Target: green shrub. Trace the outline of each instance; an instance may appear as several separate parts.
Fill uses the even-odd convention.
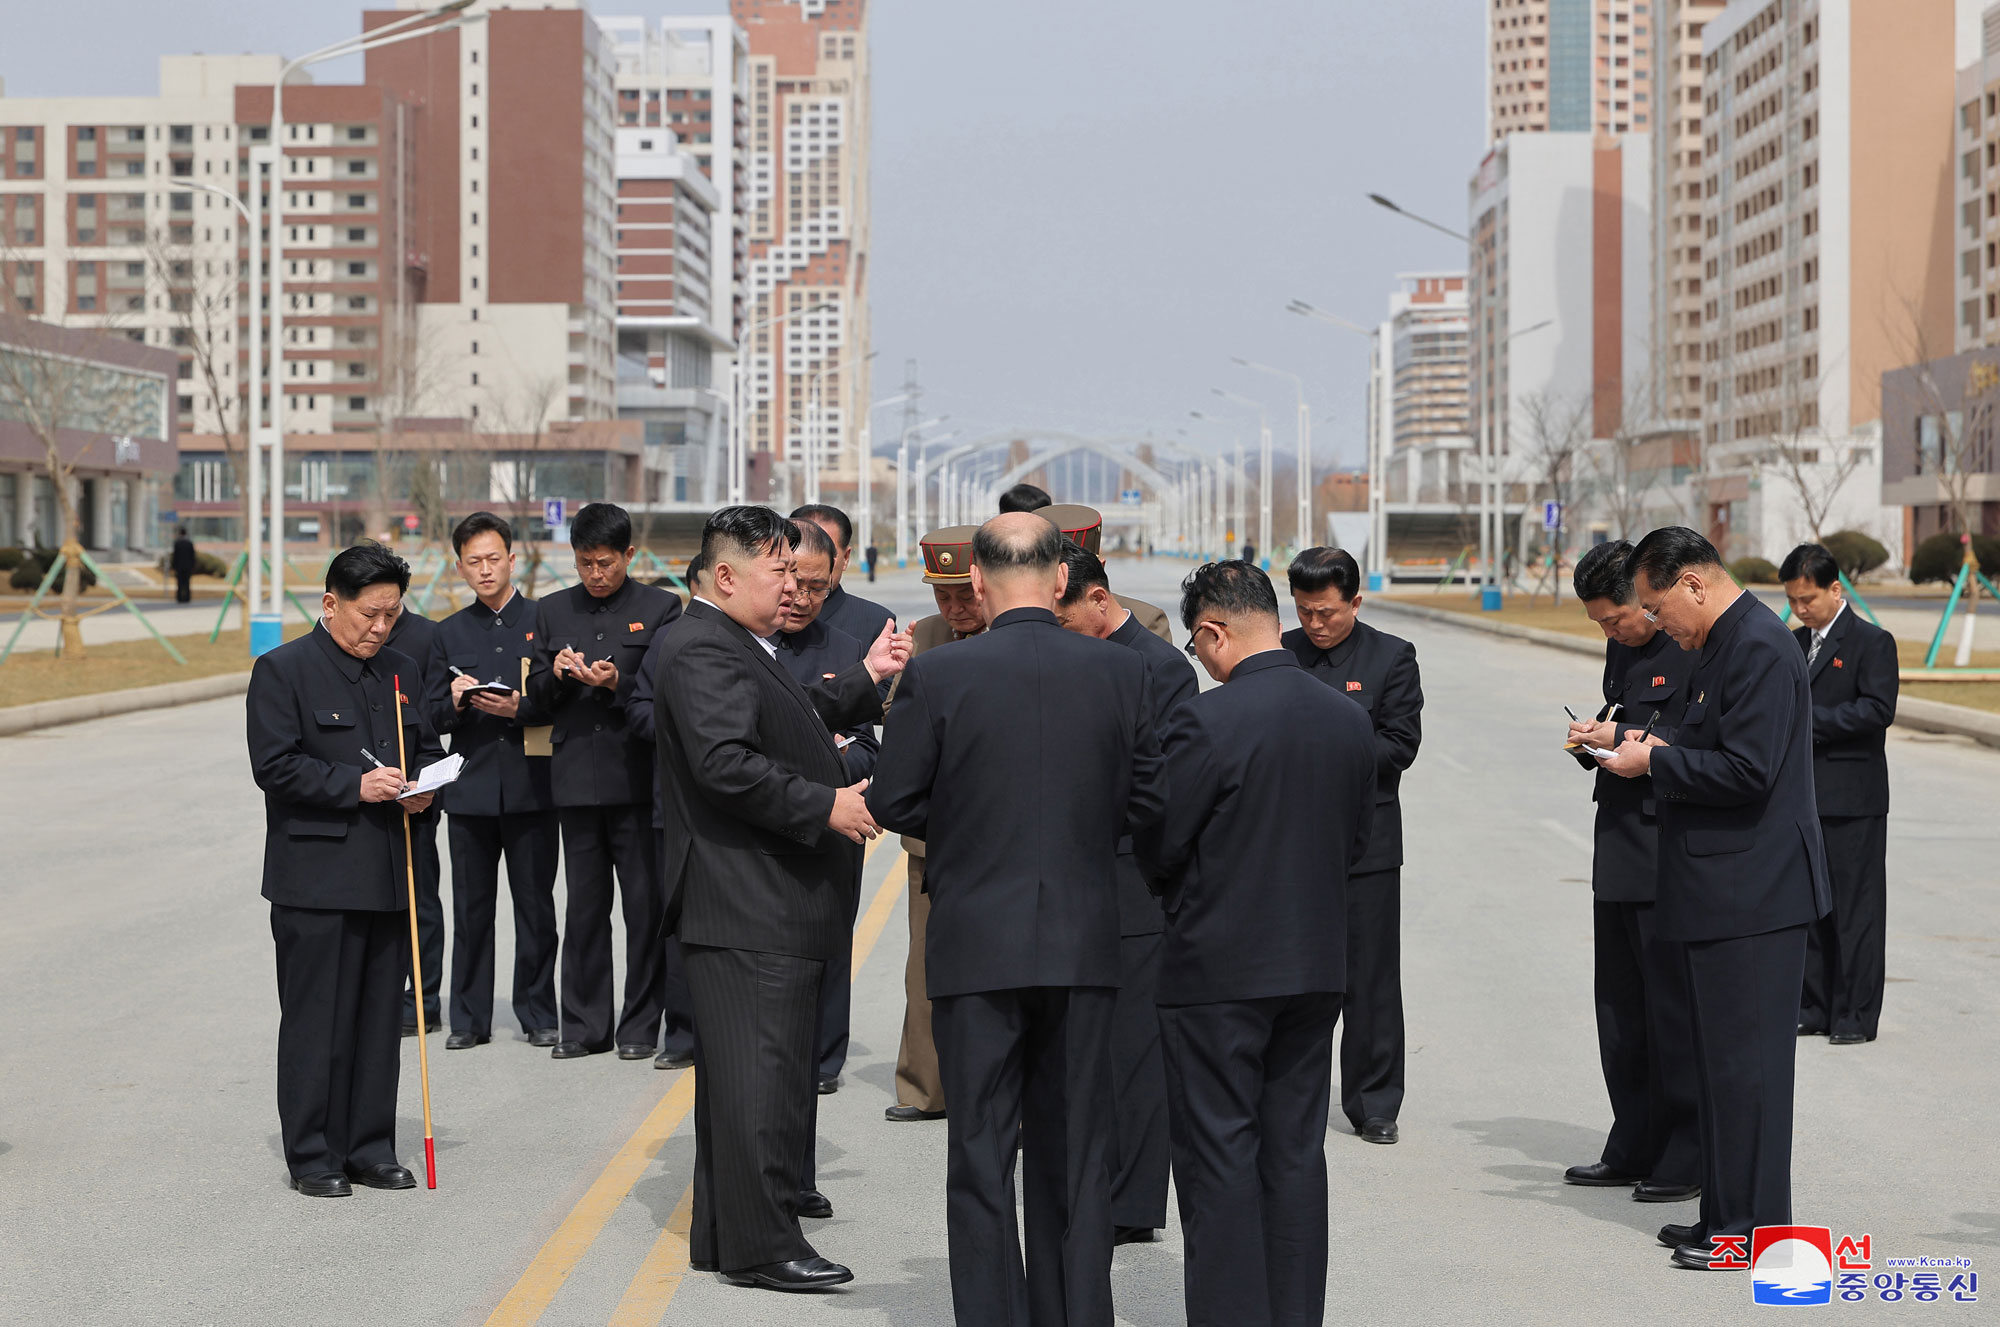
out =
[[[56,555],[54,550],[37,548],[31,553],[24,552],[19,562],[12,569],[9,581],[10,588],[32,592],[37,588]],[[79,589],[88,590],[97,583],[97,577],[84,565]],[[50,595],[58,594],[62,587],[62,577],[50,586]]]
[[[1909,574],[1913,583],[1939,582],[1948,584],[1955,580],[1962,561],[1962,547],[1959,534],[1947,532],[1931,536],[1920,543],[1911,559]],[[1989,577],[2000,575],[2000,540],[1975,534],[1971,544],[1981,570]]]
[[[1889,560],[1889,551],[1884,545],[1867,534],[1853,530],[1839,530],[1824,537],[1823,544],[1832,555],[1840,568],[1852,581],[1881,566]]]
[[[1771,585],[1780,583],[1779,568],[1762,557],[1745,557],[1730,563],[1728,569],[1732,576],[1742,585]]]

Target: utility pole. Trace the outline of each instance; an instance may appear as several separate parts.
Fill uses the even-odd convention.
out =
[[[920,406],[922,391],[918,378],[918,360],[911,358],[906,360],[903,390],[905,398],[896,469],[896,558],[899,569],[907,566],[912,536],[909,527],[910,470],[909,451],[911,440],[922,418]]]

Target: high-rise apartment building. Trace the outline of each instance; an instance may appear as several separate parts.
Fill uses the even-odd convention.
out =
[[[1704,442],[1709,450],[1739,444],[1751,453],[1812,439],[1821,447],[1849,445],[1856,428],[1878,419],[1881,374],[1924,353],[1943,354],[1953,343],[1951,172],[1956,168],[1953,86],[1954,18],[1951,5],[1882,5],[1853,0],[1737,0],[1704,28]]]
[[[1399,273],[1399,288],[1391,294],[1387,319],[1379,325],[1371,354],[1369,425],[1392,480],[1390,491],[1407,501],[1440,501],[1460,480],[1458,457],[1471,446],[1467,356],[1469,329],[1467,279],[1464,272]]]
[[[731,11],[749,40],[748,286],[742,346],[747,450],[752,469],[752,491],[798,497],[809,446],[832,484],[853,483],[869,397],[867,264],[870,228],[868,165],[870,122],[866,0],[732,0]]]
[[[1980,58],[1957,70],[1953,231],[1956,253],[1955,348],[1960,351],[2000,344],[2000,4],[1985,10]]]
[[[1655,420],[1663,427],[1691,432],[1699,427],[1703,384],[1703,193],[1702,120],[1703,84],[1702,29],[1724,11],[1723,0],[1655,0],[1652,49],[1653,225],[1653,267],[1650,284],[1653,324],[1647,397]]]
[[[1526,132],[1646,132],[1655,118],[1651,77],[1656,32],[1654,4],[1641,0],[1488,0],[1488,141]]]

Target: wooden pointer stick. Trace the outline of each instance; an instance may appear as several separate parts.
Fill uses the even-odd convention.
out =
[[[421,1092],[424,1123],[424,1146],[428,1188],[436,1190],[437,1184],[426,1040],[427,1031],[423,1003],[423,976],[419,938],[413,850],[408,806],[402,806],[412,963],[412,987],[417,1019],[417,1038],[419,1051]],[[398,767],[408,773],[402,719],[403,694],[400,685],[400,676],[393,678],[396,695],[396,728],[399,758]]]

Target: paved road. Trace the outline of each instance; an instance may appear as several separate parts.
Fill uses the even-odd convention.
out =
[[[309,1202],[285,1189],[270,1079],[276,1016],[267,915],[256,896],[262,826],[242,747],[240,702],[222,701],[0,739],[0,905],[10,1031],[0,1068],[0,1323],[887,1323],[905,1327],[950,1321],[943,1230],[943,1125],[886,1125],[899,1013],[903,922],[896,847],[872,855],[863,907],[881,929],[860,970],[849,1081],[821,1114],[822,1180],[839,1213],[812,1232],[822,1250],[858,1271],[848,1292],[811,1302],[738,1290],[684,1270],[680,1240],[692,1153],[685,1078],[605,1057],[559,1064],[514,1039],[451,1055],[431,1040],[442,1188]],[[1411,1088],[1398,1147],[1365,1146],[1343,1130],[1327,1135],[1333,1198],[1329,1320],[1386,1323],[1723,1323],[1743,1320],[1750,1290],[1742,1278],[1671,1272],[1650,1231],[1693,1210],[1560,1185],[1563,1166],[1594,1157],[1607,1117],[1591,1034],[1587,884],[1590,811],[1585,776],[1554,751],[1563,703],[1588,699],[1597,672],[1588,660],[1382,612],[1375,620],[1416,640],[1429,694],[1426,746],[1406,785],[1410,843],[1405,941]],[[1948,738],[1893,738],[1891,983],[1880,1042],[1856,1049],[1801,1044],[1796,1166],[1798,1219],[1874,1235],[1878,1255],[1962,1254],[1990,1276],[2000,1269],[2000,1207],[1993,1176],[2000,1079],[1990,1015],[2000,991],[2000,831],[1990,813],[2000,755]],[[1118,1252],[1113,1283],[1122,1320],[1151,1327],[1181,1322],[1179,1234]],[[1117,586],[1167,604],[1181,563],[1112,564]],[[401,1134],[405,1160],[420,1160],[415,1047],[407,1041]],[[876,596],[907,613],[925,597],[908,575]],[[1901,1313],[1958,1314],[1943,1304]]]

